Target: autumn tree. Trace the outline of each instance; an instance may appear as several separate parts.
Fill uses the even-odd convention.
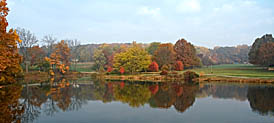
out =
[[[7,29],[8,23],[6,19],[6,17],[8,14],[9,8],[8,10],[6,0],[1,0],[0,3],[0,84],[4,84],[11,83],[15,82],[15,78],[22,72],[22,70],[20,66],[20,62],[22,61],[22,57],[19,54],[17,48],[17,43],[20,43],[21,41],[19,38],[19,37],[15,30],[11,29],[7,32]]]
[[[176,60],[178,61],[182,61],[184,65],[184,66],[188,68],[189,67],[199,66],[201,65],[200,60],[196,55],[196,51],[194,47],[191,43],[188,43],[185,39],[181,39],[177,41],[174,47],[174,49],[176,53]]]
[[[154,52],[153,59],[154,60],[158,63],[159,67],[163,67],[161,66],[166,65],[170,66],[174,64],[175,62],[175,55],[176,53],[174,52],[173,45],[171,43],[167,43],[165,44],[160,44],[156,51]]]
[[[65,41],[63,40],[57,44],[56,45],[53,52],[52,53],[50,58],[51,64],[55,66],[55,68],[58,68],[61,73],[65,73],[65,71],[68,71],[70,63],[70,50],[67,43],[63,42]]]
[[[109,66],[113,66],[113,60],[115,53],[114,49],[113,48],[110,44],[102,44],[99,48],[101,49],[105,57],[106,61],[106,65]]]
[[[178,71],[182,71],[184,68],[183,63],[181,61],[177,61],[175,65],[175,70]]]
[[[158,62],[153,61],[149,66],[149,71],[154,72],[158,72],[159,71],[159,67],[157,63]]]
[[[29,50],[30,60],[30,65],[34,66],[32,65],[38,65],[38,66],[43,63],[44,59],[44,58],[46,55],[43,49],[38,46],[34,46],[31,48],[27,50]]]
[[[93,56],[94,62],[93,68],[98,71],[100,68],[101,67],[103,67],[104,68],[106,64],[106,57],[104,55],[103,51],[100,49],[96,49],[94,52]]]
[[[158,48],[161,43],[159,42],[153,42],[151,43],[150,43],[149,47],[146,49],[150,55],[153,55]]]
[[[265,54],[265,53],[271,53],[271,51],[267,51],[262,48],[269,48],[266,50],[272,49],[270,48],[274,49],[273,48],[271,44],[271,42],[274,42],[274,39],[271,34],[267,34],[261,37],[262,38],[257,38],[253,44],[250,50],[248,55],[249,57],[249,62],[252,64],[261,65],[265,66],[270,65],[270,64],[266,62],[265,63],[266,59],[260,59],[263,58],[270,58],[268,57],[266,56],[268,55],[273,55],[271,54]],[[271,46],[267,46],[264,44],[269,43],[270,45]],[[261,54],[258,52],[264,53],[264,54]],[[262,46],[263,45],[265,46]],[[265,57],[262,57],[263,56]],[[263,61],[265,62],[262,62]]]
[[[258,59],[258,64],[262,65],[263,66],[274,66],[274,42],[268,42],[270,43],[266,43],[262,44],[258,50],[258,54],[260,55],[257,56],[259,60]]]
[[[207,66],[215,64],[211,57],[209,56],[204,56],[200,57],[201,60],[203,65]]]
[[[124,52],[118,53],[114,56],[114,65],[113,65],[116,70],[119,70],[120,67],[124,67],[126,73],[127,72],[128,72],[132,74],[138,72],[140,72],[147,69],[151,61],[151,59],[148,53],[141,47],[136,44],[134,44]]]

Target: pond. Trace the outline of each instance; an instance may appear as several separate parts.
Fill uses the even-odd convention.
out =
[[[35,84],[13,85],[2,87],[0,90],[1,97],[0,102],[0,122],[11,122],[15,121],[41,123],[59,123],[63,122],[70,123],[81,123],[100,122],[107,123],[118,122],[116,123],[125,122],[135,123],[146,122],[152,123],[167,122],[184,122],[188,123],[192,122],[196,123],[200,122],[204,123],[221,122],[238,122],[240,123],[247,122],[251,123],[264,122],[274,123],[274,85],[254,84],[220,83],[189,84],[175,83],[136,82],[108,81],[89,80],[85,79],[70,81],[63,79],[56,82],[39,83]]]

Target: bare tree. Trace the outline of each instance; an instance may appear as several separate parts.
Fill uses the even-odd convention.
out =
[[[53,45],[57,42],[57,38],[56,38],[51,35],[47,35],[43,37],[42,42],[46,45],[47,49],[47,56],[49,57],[53,50]]]
[[[25,62],[30,60],[30,55],[29,57],[30,52],[29,48],[30,50],[37,42],[38,44],[38,40],[34,34],[35,33],[31,33],[29,30],[22,28],[17,28],[17,32],[18,34],[20,39],[22,40],[20,44],[19,42],[20,52],[23,56],[23,60],[26,66],[26,72],[28,72],[28,64],[29,63]]]
[[[68,45],[70,49],[71,54],[71,58],[73,59],[71,59],[74,64],[74,68],[76,72],[76,67],[80,54],[80,49],[79,48],[80,44],[80,40],[79,42],[76,38],[75,40],[65,40],[65,41]]]

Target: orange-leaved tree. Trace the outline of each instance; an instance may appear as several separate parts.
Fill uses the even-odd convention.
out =
[[[70,48],[69,48],[67,43],[63,42],[65,41],[63,39],[62,41],[58,43],[55,47],[53,52],[52,53],[50,57],[50,64],[52,65],[52,69],[55,69],[55,71],[58,71],[63,74],[69,70],[70,60]]]
[[[182,71],[184,68],[183,63],[181,61],[177,61],[175,65],[175,70],[178,71]]]
[[[174,46],[174,49],[176,53],[176,59],[177,61],[181,61],[183,62],[185,67],[189,68],[197,66],[201,66],[200,60],[196,54],[196,52],[195,48],[192,44],[188,42],[184,39],[179,39],[181,40],[178,40]]]
[[[21,41],[15,30],[11,29],[7,32],[7,29],[8,23],[6,19],[6,17],[8,14],[9,8],[8,10],[6,0],[1,0],[0,3],[0,84],[5,84],[12,83],[16,81],[15,79],[22,71],[21,67],[20,66],[20,62],[22,61],[22,57],[19,55],[17,47],[17,43]]]
[[[41,64],[44,59],[45,55],[46,55],[43,49],[38,46],[33,46],[32,48],[28,49],[29,51],[30,58],[30,62],[33,67],[33,65],[37,65]]]
[[[158,63],[159,67],[162,67],[164,65],[173,65],[175,61],[175,56],[176,54],[173,48],[173,44],[169,43],[165,43],[167,44],[160,44],[155,52],[154,51],[153,60],[154,60]]]

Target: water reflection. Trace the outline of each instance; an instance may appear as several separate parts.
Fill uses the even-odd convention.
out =
[[[196,98],[203,98],[212,97],[218,99],[232,99],[236,101],[244,101],[248,100],[253,111],[258,112],[262,115],[274,114],[274,90],[273,86],[250,85],[230,84],[197,84],[165,83],[153,83],[145,82],[141,83],[123,82],[115,82],[91,81],[83,83],[80,81],[77,82],[73,81],[68,81],[64,79],[61,79],[56,81],[52,80],[47,83],[43,83],[36,85],[24,85],[24,87],[17,85],[7,86],[0,89],[1,98],[0,103],[0,122],[15,122],[19,121],[28,122],[32,122],[43,114],[49,116],[53,116],[59,112],[63,112],[76,111],[82,108],[83,105],[88,105],[90,101],[100,101],[104,103],[109,103],[113,101],[121,102],[131,107],[137,108],[146,104],[147,104],[152,108],[167,109],[173,107],[178,112],[184,112],[195,103]]]
[[[18,85],[10,85],[12,86],[8,86],[0,88],[0,122],[3,123],[9,122],[7,123],[14,122],[20,122],[21,117],[24,112],[24,108],[22,104],[19,101],[20,96],[21,94],[22,86]]]
[[[248,92],[247,97],[250,103],[251,108],[255,111],[258,112],[263,115],[272,114],[273,116],[274,112],[274,89],[271,87],[250,87],[248,90]]]

